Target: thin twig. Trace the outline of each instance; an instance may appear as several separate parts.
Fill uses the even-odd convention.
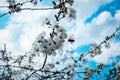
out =
[[[47,60],[47,53],[46,53],[44,62],[42,68],[40,70],[44,68]]]
[[[21,10],[56,10],[53,8],[21,8]]]
[[[53,8],[21,8],[19,11],[24,10],[56,10]],[[10,14],[18,11],[16,11],[15,9],[14,11],[8,12],[1,15],[0,16],[1,17],[6,16],[4,15]]]
[[[5,16],[6,15],[10,13],[8,12],[6,13],[5,13],[1,15],[0,16],[1,17]]]
[[[32,75],[38,71],[42,70],[45,66],[47,59],[47,53],[46,53],[44,62],[42,67],[38,70],[36,70],[29,75],[25,80],[28,80]]]

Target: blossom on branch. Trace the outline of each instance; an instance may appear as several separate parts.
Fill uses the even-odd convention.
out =
[[[67,17],[69,20],[70,21],[76,19],[76,10],[70,7],[68,7],[67,10]]]
[[[66,38],[67,38],[66,30],[62,27],[57,24],[53,25],[52,29],[51,27],[52,30],[49,35],[49,37],[45,38],[46,35],[45,32],[43,32],[40,34],[38,36],[36,40],[33,45],[34,50],[42,52],[43,54],[46,53],[49,55],[55,55],[56,54],[55,51],[60,49],[63,45],[63,43],[64,43]]]

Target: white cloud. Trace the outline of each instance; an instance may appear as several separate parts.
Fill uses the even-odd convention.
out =
[[[105,11],[101,13],[98,17],[93,19],[93,22],[96,24],[100,25],[106,22],[108,22],[106,21],[112,19],[112,16],[109,12]]]
[[[74,7],[77,11],[77,20],[81,20],[85,21],[85,19],[89,17],[94,13],[95,13],[98,8],[102,5],[104,5],[113,1],[114,0],[79,0],[75,1]]]
[[[3,34],[1,35],[0,36],[0,44],[2,44],[6,43],[9,37],[10,37],[9,32],[8,30],[0,30],[0,34]]]
[[[119,22],[120,20],[120,10],[118,10],[115,16],[115,20],[116,18]]]

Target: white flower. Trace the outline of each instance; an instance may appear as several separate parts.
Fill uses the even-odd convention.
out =
[[[53,42],[52,38],[51,40],[50,38],[48,41],[49,46],[52,46]]]
[[[100,55],[102,52],[102,50],[98,50],[97,53],[97,55]]]
[[[88,60],[87,58],[82,58],[82,60],[85,64]]]
[[[56,37],[53,37],[53,41],[55,42],[59,42],[60,40],[58,36],[54,36]]]
[[[84,69],[85,70],[89,70],[89,67],[85,66]]]
[[[98,44],[94,43],[92,44],[91,44],[93,48],[96,48],[98,46],[96,45]]]
[[[71,20],[76,18],[76,10],[72,8],[68,7],[67,10],[67,16],[70,20],[71,22]]]
[[[118,34],[114,34],[114,36],[116,39],[120,36]]]
[[[43,23],[49,25],[50,25],[50,20],[46,17]]]
[[[50,63],[48,64],[46,65],[50,67],[50,68],[54,68],[55,67],[54,64],[51,63],[50,65]]]
[[[39,41],[43,41],[44,39],[45,34],[46,36],[46,32],[43,31],[42,33],[37,36],[37,40]]]
[[[61,27],[57,24],[59,23],[55,23],[53,27],[51,28],[53,29]]]
[[[105,48],[109,49],[110,47],[110,43],[105,43],[104,47],[105,45]]]
[[[65,39],[67,36],[67,34],[62,32],[60,32],[57,34],[60,39]]]

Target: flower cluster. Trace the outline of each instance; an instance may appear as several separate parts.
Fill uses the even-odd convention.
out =
[[[90,50],[90,54],[91,52],[90,56],[93,57],[96,55],[98,55],[102,53],[102,52],[101,48],[103,47],[96,45],[98,44],[92,44],[91,43],[92,47]]]
[[[9,4],[9,13],[15,12],[19,12],[21,9],[22,4],[17,2],[14,0],[7,0],[7,1]]]
[[[36,40],[33,45],[34,50],[37,51],[41,51],[43,53],[47,53],[48,55],[52,55],[50,54],[55,55],[55,53],[56,55],[55,50],[61,49],[59,48],[62,48],[63,43],[64,43],[67,36],[65,29],[60,26],[57,24],[56,24],[52,27],[52,31],[50,33],[48,38],[44,37],[46,36],[46,33],[44,32],[38,35],[37,39]]]
[[[53,1],[54,9],[59,9],[58,15],[57,13],[55,16],[56,20],[58,21],[66,17],[69,19],[70,22],[71,20],[76,18],[76,10],[70,7],[72,6],[74,1],[72,0],[61,0],[59,1],[61,2],[57,3]]]
[[[89,67],[85,67],[84,70],[85,71],[84,74],[85,76],[83,80],[87,80],[91,77],[94,72],[94,70],[93,69]]]

